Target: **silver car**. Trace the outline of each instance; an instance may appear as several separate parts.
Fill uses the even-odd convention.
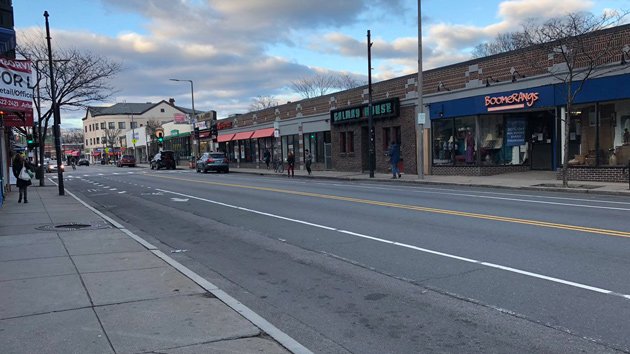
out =
[[[203,171],[205,173],[212,171],[229,173],[229,161],[225,154],[221,152],[205,152],[201,157],[196,163],[196,170],[198,173]]]

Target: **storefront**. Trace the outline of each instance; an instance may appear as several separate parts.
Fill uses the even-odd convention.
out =
[[[188,131],[187,133],[177,134],[173,134],[165,137],[164,140],[162,150],[171,150],[175,152],[175,158],[178,164],[181,161],[188,161],[192,153],[190,142],[190,134]]]
[[[491,92],[485,94],[449,100],[428,99],[431,122],[431,151],[432,175],[483,175],[532,170],[543,170],[556,171],[562,166],[565,137],[563,119],[566,115],[566,84],[555,84],[509,91]],[[621,181],[628,180],[624,176],[623,167],[628,165],[630,158],[630,132],[630,89],[626,83],[630,80],[630,74],[615,75],[589,80],[575,99],[571,110],[568,137],[568,154],[570,179]],[[438,95],[446,98],[453,94]]]

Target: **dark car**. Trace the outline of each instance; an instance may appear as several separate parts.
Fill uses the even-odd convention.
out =
[[[202,172],[207,173],[208,171],[212,171],[229,173],[229,162],[227,158],[224,153],[220,152],[208,152],[203,154],[199,160],[197,160],[196,167],[197,172]]]
[[[81,166],[85,165],[83,166],[89,166],[90,164],[90,163],[88,159],[83,158],[78,161],[77,165]]]
[[[151,169],[158,169],[162,168],[171,169],[176,169],[175,154],[173,151],[167,150],[159,152],[155,155],[151,161],[150,166],[151,164]]]
[[[131,167],[135,167],[136,165],[136,160],[134,156],[130,155],[122,155],[122,156],[117,162],[117,166],[120,167],[127,166]]]

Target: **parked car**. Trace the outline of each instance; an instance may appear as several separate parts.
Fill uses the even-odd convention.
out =
[[[83,166],[89,166],[90,164],[89,160],[87,159],[83,158],[79,160],[77,165],[81,166],[85,165]]]
[[[203,171],[205,173],[212,171],[229,173],[229,161],[223,152],[208,152],[204,153],[196,163],[196,170],[198,173]]]
[[[131,167],[135,167],[136,165],[136,160],[134,156],[132,155],[122,155],[122,156],[117,162],[117,166],[120,167],[127,166]]]
[[[50,159],[52,160],[49,160],[47,165],[46,166],[46,172],[50,173],[59,171],[56,169],[58,168],[57,164],[57,160],[56,160]],[[64,170],[65,172],[65,167],[62,161],[61,166],[62,173]]]
[[[167,150],[163,150],[165,151],[158,152],[153,158],[150,163],[151,169],[158,169],[162,168],[171,169],[176,169],[175,154],[173,151]]]

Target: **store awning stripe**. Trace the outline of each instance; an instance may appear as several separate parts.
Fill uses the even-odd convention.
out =
[[[266,128],[264,129],[260,129],[255,131],[251,138],[253,139],[256,138],[264,138],[273,136],[275,128]]]
[[[243,140],[250,139],[254,132],[253,131],[250,131],[246,132],[242,132],[236,133],[232,140]]]
[[[217,142],[226,142],[231,141],[235,134],[222,134],[224,135],[219,135],[217,139]]]

